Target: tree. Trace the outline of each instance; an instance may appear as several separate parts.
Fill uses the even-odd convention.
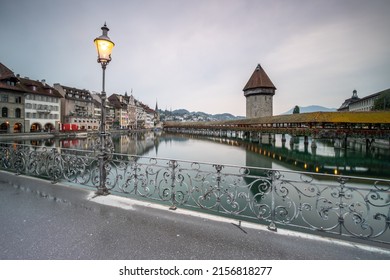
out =
[[[299,114],[300,113],[300,109],[298,105],[296,105],[293,110],[293,114]]]
[[[390,90],[384,90],[374,102],[374,104],[372,110],[390,110]]]

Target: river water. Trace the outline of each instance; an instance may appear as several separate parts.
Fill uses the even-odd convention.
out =
[[[350,142],[347,148],[334,148],[333,140],[317,140],[317,149],[312,149],[310,143],[305,145],[303,138],[290,140],[289,135],[283,143],[280,135],[276,135],[274,142],[267,139],[260,140],[260,143],[251,143],[242,139],[210,137],[178,134],[147,132],[145,133],[119,134],[112,135],[116,153],[183,160],[243,166],[252,166],[256,167],[330,174],[390,179],[390,150],[383,148],[377,148],[366,150],[364,143]],[[41,146],[83,149],[91,149],[93,142],[92,137],[82,139],[67,139],[63,140],[55,139],[26,141],[23,143]]]

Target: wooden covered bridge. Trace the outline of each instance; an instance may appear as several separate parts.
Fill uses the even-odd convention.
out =
[[[191,133],[198,133],[211,134],[219,136],[234,135],[242,135],[249,138],[253,135],[264,134],[288,134],[292,136],[299,136],[312,137],[313,139],[326,138],[335,138],[345,140],[350,137],[357,138],[364,138],[369,145],[375,139],[386,139],[390,141],[390,111],[372,111],[368,112],[319,112],[283,115],[226,121],[188,122],[164,122],[164,130]]]

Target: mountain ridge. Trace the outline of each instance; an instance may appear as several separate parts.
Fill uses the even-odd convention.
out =
[[[159,110],[160,116],[164,117],[162,118],[173,119],[182,118],[186,120],[202,120],[206,121],[219,120],[229,120],[242,119],[246,117],[242,116],[236,116],[232,114],[228,113],[225,113],[211,114],[199,111],[195,112],[195,111],[191,112],[186,109],[177,109],[172,111],[164,110]]]
[[[330,108],[318,105],[310,105],[308,106],[298,106],[300,110],[300,113],[304,113],[319,112],[334,112],[338,110],[335,108]],[[292,114],[294,109],[294,107],[289,110],[281,114],[281,115]]]

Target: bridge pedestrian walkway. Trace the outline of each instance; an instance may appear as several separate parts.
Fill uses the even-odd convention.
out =
[[[180,209],[173,211],[164,206],[112,195],[95,197],[93,191],[60,184],[54,185],[47,181],[23,176],[18,176],[0,170],[0,247],[0,260],[15,259],[80,260],[119,259],[150,260],[157,259],[170,260],[202,260],[213,259],[226,260],[230,259],[245,260],[249,259],[278,260],[319,260],[390,259],[390,246],[375,247],[278,229],[278,232],[271,232],[264,226],[243,222],[240,227],[237,221]]]

